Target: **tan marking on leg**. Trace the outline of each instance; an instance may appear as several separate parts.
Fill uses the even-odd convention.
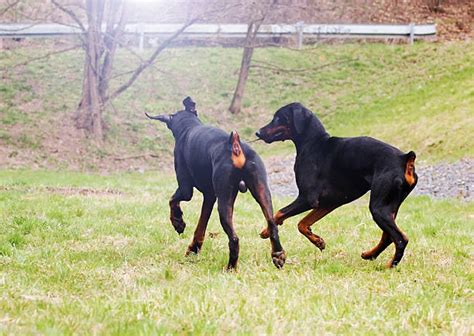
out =
[[[277,212],[274,217],[275,223],[278,225],[282,225],[283,223],[283,222],[282,218],[284,217],[284,213],[280,212],[282,211],[277,211]]]
[[[215,200],[208,200],[204,199],[202,206],[200,215],[197,226],[194,233],[193,239],[187,250],[186,255],[188,255],[191,253],[199,253],[202,247],[205,237],[208,222],[212,212]]]
[[[260,232],[260,236],[262,239],[266,239],[270,237],[270,233],[268,227],[266,227]]]
[[[284,216],[282,212],[278,211],[275,215],[274,218],[275,224],[280,225],[282,225],[283,221],[282,220],[283,216]],[[262,239],[266,239],[270,237],[270,232],[268,228],[268,226],[261,231],[260,236]]]
[[[388,234],[384,231],[381,238],[379,242],[376,246],[369,250],[362,253],[361,256],[364,259],[369,260],[377,258],[377,256],[387,248],[387,246],[391,244],[391,241]]]
[[[298,230],[304,235],[317,247],[322,251],[325,247],[325,243],[323,239],[311,232],[310,226],[320,219],[333,210],[333,209],[314,209],[298,223]]]

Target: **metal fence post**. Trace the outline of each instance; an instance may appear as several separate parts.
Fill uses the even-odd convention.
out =
[[[409,36],[410,45],[413,45],[414,43],[415,36],[414,35],[414,31],[415,25],[414,23],[410,23],[409,25],[410,37]]]
[[[301,49],[303,45],[303,34],[304,22],[302,21],[300,21],[295,24],[295,25],[297,33],[297,45],[298,49]]]

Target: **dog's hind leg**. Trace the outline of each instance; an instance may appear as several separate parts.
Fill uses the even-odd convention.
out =
[[[272,261],[277,268],[281,268],[284,265],[286,258],[285,252],[282,247],[279,238],[278,229],[273,216],[273,209],[271,195],[267,182],[266,173],[262,162],[257,157],[252,161],[247,164],[244,176],[244,180],[253,197],[260,206],[265,218],[267,222],[267,226],[264,230],[270,239],[272,247]]]
[[[392,241],[388,233],[384,231],[380,240],[378,244],[371,249],[367,251],[364,251],[361,255],[362,258],[366,260],[375,260],[392,242]],[[400,203],[402,203],[404,199],[408,196],[409,192],[403,191],[400,198]],[[393,213],[393,219],[395,220],[397,216],[398,211],[401,204],[399,204],[396,208]]]
[[[375,184],[372,188],[370,199],[370,211],[374,220],[384,233],[379,244],[371,250],[366,253],[366,258],[362,255],[364,259],[372,259],[382,252],[392,241],[395,245],[395,256],[388,262],[387,267],[394,267],[399,264],[404,254],[405,249],[408,243],[408,238],[396,225],[395,220],[399,207],[404,198],[400,192],[395,191],[399,188],[396,183],[388,183],[380,178],[379,183]]]
[[[239,255],[239,239],[234,229],[233,224],[233,212],[235,199],[238,192],[238,188],[231,188],[225,192],[218,193],[217,197],[218,201],[218,209],[220,221],[223,228],[228,237],[229,241],[229,259],[227,267],[227,270],[231,270],[236,269]]]
[[[224,163],[214,167],[213,178],[213,185],[217,199],[219,216],[220,222],[224,230],[228,237],[229,243],[229,259],[227,267],[227,270],[231,270],[236,269],[239,255],[239,239],[233,227],[233,216],[234,204],[238,191],[238,184],[240,180],[237,176],[234,176],[234,168]]]
[[[201,249],[204,240],[208,222],[212,212],[216,199],[215,195],[206,195],[205,193],[204,197],[200,217],[194,235],[193,239],[187,250],[186,255],[188,255],[191,253],[198,253]]]
[[[298,230],[307,238],[317,247],[322,251],[325,247],[325,243],[323,239],[319,236],[313,233],[310,227],[316,222],[322,218],[337,207],[330,207],[328,208],[318,208],[313,210],[302,219],[298,224]]]
[[[381,238],[379,243],[376,246],[369,250],[362,253],[361,257],[366,260],[375,260],[392,242],[392,241],[388,233],[384,231]]]
[[[373,200],[371,196],[371,211],[375,221],[383,231],[380,242],[373,249],[363,252],[361,255],[362,258],[368,260],[374,260],[393,242],[395,242],[396,250],[395,255],[392,260],[388,263],[387,267],[394,267],[401,261],[408,239],[404,233],[396,226],[395,221],[400,207],[403,202],[416,185],[418,178],[414,170],[414,165],[415,155],[413,151],[405,155],[406,158],[404,178],[406,183],[401,179],[396,179],[391,183],[382,183],[372,187]],[[385,199],[385,205],[382,204]]]

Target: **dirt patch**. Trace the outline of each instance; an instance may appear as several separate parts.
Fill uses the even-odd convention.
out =
[[[102,196],[119,195],[123,195],[125,194],[121,191],[113,189],[99,189],[85,188],[63,187],[49,187],[27,188],[19,186],[0,186],[0,191],[12,191],[33,192],[46,192],[64,195],[68,196],[71,195],[83,195],[87,196],[89,195]]]

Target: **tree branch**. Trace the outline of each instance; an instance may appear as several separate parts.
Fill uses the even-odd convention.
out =
[[[104,102],[115,98],[125,91],[129,87],[133,84],[143,71],[151,65],[155,61],[159,54],[171,44],[183,31],[198,20],[198,17],[185,24],[171,36],[167,39],[161,43],[151,56],[135,70],[133,74],[127,82],[122,85],[114,92],[110,96],[105,97]]]
[[[66,8],[60,4],[55,0],[51,0],[52,3],[59,9],[65,13],[77,23],[80,28],[84,33],[87,31],[85,27],[82,23],[81,21],[76,14],[72,11]]]
[[[7,12],[12,8],[16,6],[20,1],[18,0],[14,2],[10,4],[9,4],[4,8],[0,10],[0,16],[4,15]]]

